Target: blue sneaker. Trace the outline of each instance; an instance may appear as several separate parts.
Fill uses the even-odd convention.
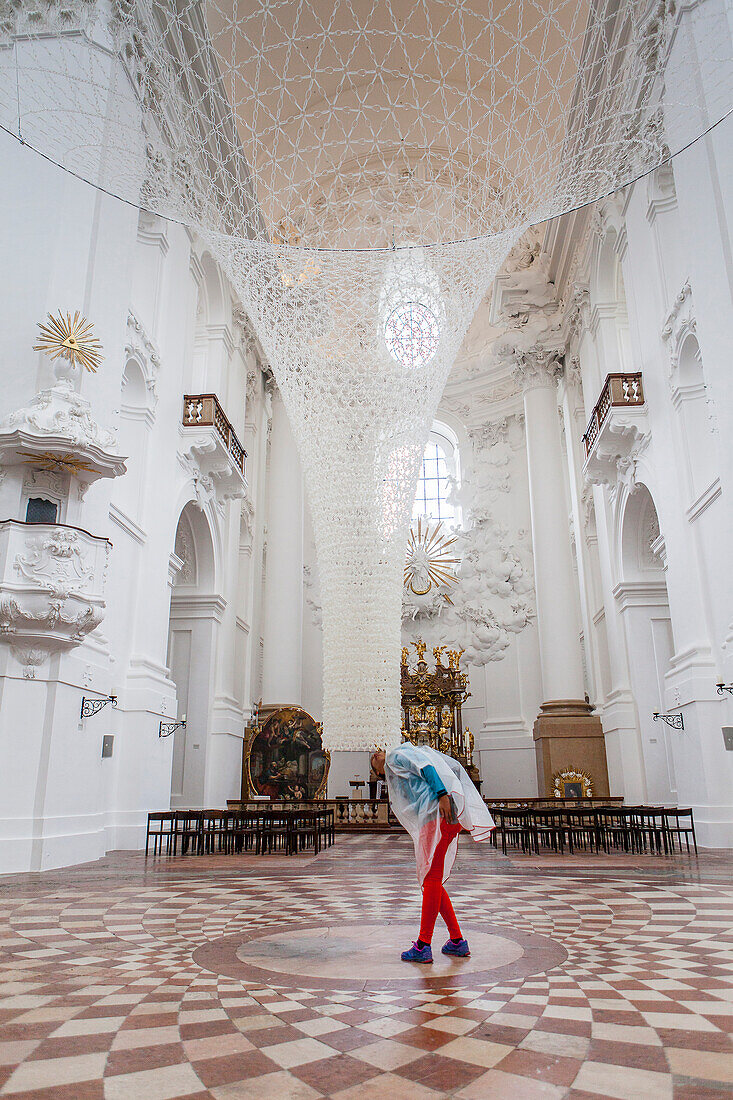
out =
[[[402,961],[422,963],[432,963],[433,959],[431,945],[429,944],[422,948],[417,947],[417,943],[413,943],[411,948],[402,952],[401,957]]]
[[[466,939],[462,939],[455,944],[450,938],[441,949],[443,954],[453,956],[464,958],[470,957],[470,951],[468,943]]]

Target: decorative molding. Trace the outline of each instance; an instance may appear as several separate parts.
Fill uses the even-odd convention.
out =
[[[137,234],[137,240],[142,244],[158,248],[162,257],[166,256],[170,247],[167,235],[167,224],[164,219],[150,211],[142,209],[139,215]],[[152,144],[148,143],[146,147],[146,155],[149,171],[156,172],[161,168],[163,153],[155,154]]]
[[[681,323],[683,326],[689,315],[688,311],[691,306],[692,289],[688,279],[676,296],[669,312],[662,326],[661,333],[662,338],[665,342],[669,342],[671,337],[675,336],[673,343],[678,343],[678,332]]]
[[[251,548],[254,535],[255,523],[254,525],[255,513],[254,506],[248,491],[241,500],[240,527],[240,547],[244,547]]]
[[[218,324],[209,324],[199,327],[196,336],[196,342],[200,343],[212,341],[217,341],[222,343],[226,352],[227,358],[231,358],[236,345],[233,336],[232,328],[227,323],[220,323]]]
[[[172,620],[177,623],[178,619],[207,619],[212,618],[219,624],[222,620],[227,601],[224,597],[214,594],[209,595],[203,594],[182,594],[177,590],[172,598]]]
[[[590,326],[590,317],[591,303],[589,287],[585,284],[573,283],[567,303],[565,303],[564,322],[566,327],[567,341],[579,340],[583,333]]]
[[[0,25],[0,46],[9,46],[17,36],[57,35],[61,33],[77,32],[90,33],[98,16],[98,0],[66,0],[62,3],[53,3],[48,0],[35,3],[11,3],[3,5],[2,18]]]
[[[661,535],[658,516],[652,500],[648,496],[646,509],[638,526],[639,536],[639,563],[640,569],[658,569],[662,561],[664,550],[664,540]]]
[[[169,587],[174,587],[178,576],[185,562],[174,552],[169,555],[168,572]]]
[[[246,402],[248,409],[252,405],[254,405],[262,391],[261,372],[258,367],[251,367],[247,370],[246,387]]]
[[[669,160],[661,164],[647,177],[647,195],[648,203],[646,213],[647,220],[652,226],[660,214],[670,212],[676,209],[678,204],[672,162],[670,158]]]
[[[0,576],[0,638],[19,652],[49,653],[78,646],[103,619],[106,605],[103,597],[111,543],[78,528],[59,525],[27,524],[9,520],[0,523],[0,561],[5,563]]]
[[[562,373],[562,365],[560,361],[560,352],[535,343],[530,349],[514,352],[515,365],[513,376],[524,393],[539,388],[556,388],[557,382]]]
[[[722,489],[720,478],[716,477],[712,483],[706,488],[690,506],[686,511],[686,516],[689,522],[695,522],[722,494]]]
[[[258,346],[258,341],[249,317],[241,303],[237,302],[232,307],[232,320],[235,331],[237,334],[239,347],[243,355],[256,350]]]
[[[58,455],[60,464],[65,460],[70,471],[73,467],[72,458],[86,481],[92,481],[99,477],[115,477],[125,472],[125,459],[114,451],[115,435],[101,428],[91,416],[90,402],[76,393],[69,378],[60,377],[53,387],[39,392],[28,406],[10,414],[0,421],[0,457],[5,465],[33,465],[33,455],[37,453],[40,461],[51,455]]]
[[[179,564],[174,581],[176,585],[194,586],[197,582],[197,566],[195,550],[195,539],[188,520],[184,513],[179,521],[176,533],[174,554]]]
[[[115,504],[111,503],[109,510],[109,518],[113,522],[136,542],[140,545],[144,545],[147,540],[147,533],[133,520]]]
[[[621,612],[633,607],[668,607],[668,594],[666,580],[638,580],[619,583],[613,588],[613,595]]]
[[[143,325],[130,309],[127,318],[126,338],[124,351],[126,359],[134,359],[141,368],[146,387],[150,396],[150,408],[145,410],[147,421],[151,426],[155,419],[155,411],[158,405],[157,384],[157,379],[161,364],[161,357],[156,345],[148,335]],[[135,409],[123,407],[123,411],[128,418],[134,415]]]

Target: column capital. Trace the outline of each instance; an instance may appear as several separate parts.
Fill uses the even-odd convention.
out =
[[[528,349],[516,349],[514,355],[514,365],[512,373],[515,380],[520,386],[523,392],[539,388],[555,388],[558,379],[562,373],[561,352],[556,349],[550,349],[536,343]]]

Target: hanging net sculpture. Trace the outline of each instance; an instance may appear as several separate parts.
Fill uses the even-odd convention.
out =
[[[402,573],[415,486],[423,449],[446,379],[469,323],[509,250],[525,228],[605,195],[652,169],[721,120],[730,108],[733,77],[726,0],[705,0],[684,13],[668,0],[321,0],[1,0],[0,5],[0,125],[66,170],[128,202],[194,227],[208,242],[231,279],[269,358],[299,448],[314,523],[323,607],[324,653],[324,744],[333,749],[362,749],[400,741],[399,663]]]

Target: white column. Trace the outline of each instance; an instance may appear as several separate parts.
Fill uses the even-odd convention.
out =
[[[303,533],[303,493],[300,461],[280,395],[276,392],[273,398],[273,412],[268,483],[268,514],[264,618],[263,687],[263,703],[300,705],[302,688]]]
[[[540,796],[551,795],[555,775],[571,767],[590,774],[594,794],[603,796],[609,793],[605,745],[600,720],[592,714],[593,706],[584,702],[584,683],[579,630],[578,595],[572,556],[556,387],[560,367],[557,353],[536,345],[527,351],[518,352],[515,375],[523,388],[531,518],[533,538],[539,643],[544,700],[533,729]]]
[[[541,661],[543,696],[545,700],[583,700],[584,688],[577,608],[576,580],[573,567],[564,479],[556,382],[561,370],[556,353],[535,347],[518,355],[515,374],[523,389],[538,626]]]

